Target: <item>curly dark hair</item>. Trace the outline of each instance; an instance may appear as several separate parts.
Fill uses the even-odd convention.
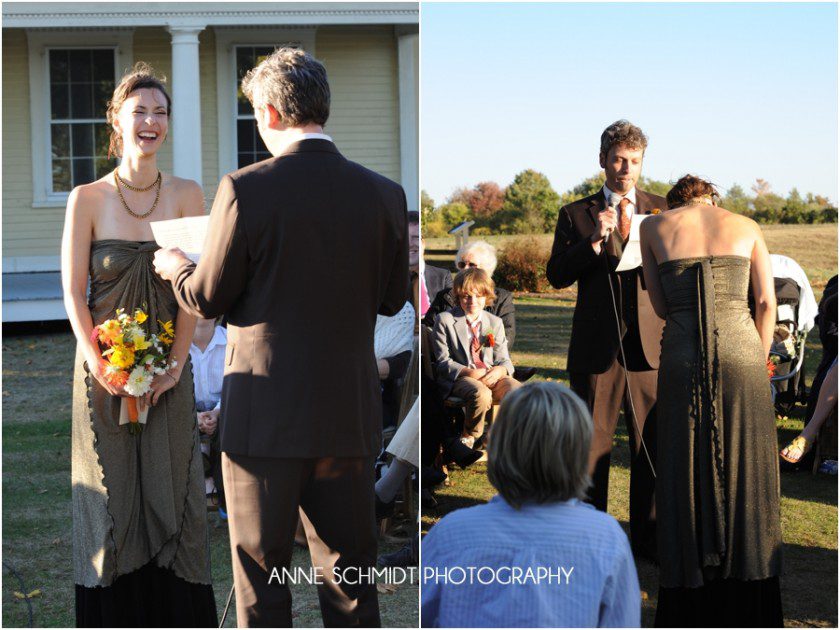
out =
[[[691,174],[687,174],[678,180],[676,183],[666,195],[666,200],[668,208],[673,208],[688,204],[695,199],[706,197],[710,199],[715,203],[719,202],[720,197],[714,185],[710,182]]]
[[[640,149],[644,152],[648,144],[648,140],[642,130],[625,119],[621,119],[608,126],[601,135],[601,139],[600,154],[606,157],[613,146],[623,145],[632,149]]]

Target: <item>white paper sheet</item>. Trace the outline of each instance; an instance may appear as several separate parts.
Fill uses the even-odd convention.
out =
[[[629,233],[628,241],[625,245],[621,259],[616,269],[617,272],[629,270],[639,267],[642,263],[640,244],[640,223],[650,215],[644,215],[634,214],[631,218],[630,235]]]
[[[193,261],[197,263],[202,251],[209,222],[209,215],[194,217],[188,217],[177,219],[151,222],[150,226],[156,242],[162,247],[176,247],[180,249]]]

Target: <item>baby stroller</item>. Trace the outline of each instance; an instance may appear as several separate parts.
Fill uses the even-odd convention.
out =
[[[770,358],[776,365],[775,375],[770,378],[776,412],[787,416],[798,402],[804,403],[808,400],[802,367],[805,355],[807,334],[813,327],[818,308],[810,283],[804,271],[797,262],[786,256],[770,254],[777,301],[777,316],[773,342],[771,346]]]

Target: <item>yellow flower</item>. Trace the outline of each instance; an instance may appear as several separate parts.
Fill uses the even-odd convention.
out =
[[[137,323],[142,324],[147,320],[147,316],[143,310],[138,308],[136,309],[134,314],[134,318]]]
[[[115,346],[109,358],[109,362],[113,365],[119,368],[124,369],[131,367],[134,362],[134,351],[124,346]]]
[[[171,320],[166,322],[162,322],[161,320],[158,320],[158,324],[160,325],[161,329],[159,336],[161,342],[167,345],[171,345],[174,341],[174,326]]]
[[[146,339],[145,334],[141,332],[141,333],[132,335],[132,341],[135,351],[140,351],[144,350],[148,348],[152,345],[151,342]]]

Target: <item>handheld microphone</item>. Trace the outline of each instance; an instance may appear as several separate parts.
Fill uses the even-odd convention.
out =
[[[617,193],[611,192],[609,196],[608,205],[608,209],[611,209],[617,212],[618,207],[623,197]],[[602,241],[605,246],[614,228],[610,228],[607,234]]]

